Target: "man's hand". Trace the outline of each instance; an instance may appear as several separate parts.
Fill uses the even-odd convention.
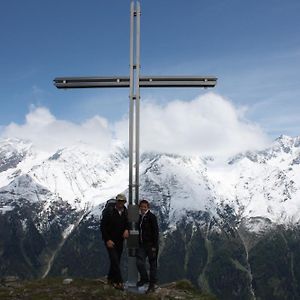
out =
[[[153,247],[151,249],[153,257],[156,257],[157,253],[157,248]]]
[[[106,246],[109,248],[113,248],[114,246],[114,242],[112,240],[108,240],[106,243]]]
[[[127,239],[129,236],[129,231],[126,229],[123,234],[123,239]]]

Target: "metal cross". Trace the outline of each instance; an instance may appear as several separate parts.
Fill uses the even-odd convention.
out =
[[[87,88],[123,88],[130,87],[129,126],[129,202],[128,211],[129,219],[131,223],[130,237],[127,244],[129,256],[128,267],[128,281],[129,285],[135,285],[137,274],[135,267],[135,250],[138,246],[138,232],[137,228],[138,214],[139,190],[140,133],[140,88],[181,87],[194,88],[198,87],[205,88],[215,87],[217,78],[213,76],[140,76],[140,19],[141,13],[140,2],[137,0],[131,0],[130,19],[130,72],[129,76],[98,77],[59,77],[54,79],[54,85],[60,89]]]

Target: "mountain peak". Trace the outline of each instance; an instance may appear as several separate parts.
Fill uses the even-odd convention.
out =
[[[296,147],[296,148],[300,147],[300,136],[295,137],[291,137],[286,135],[281,135],[276,139],[274,143],[275,145],[278,144],[281,148],[285,150],[285,152],[288,151],[289,148]]]

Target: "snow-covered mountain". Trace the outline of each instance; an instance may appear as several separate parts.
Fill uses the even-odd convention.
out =
[[[277,224],[298,223],[300,215],[300,137],[295,138],[280,136],[269,148],[262,151],[243,153],[224,161],[217,160],[211,157],[205,158],[198,156],[189,157],[157,153],[144,153],[141,157],[141,196],[150,199],[155,205],[164,206],[171,223],[179,220],[188,211],[205,211],[217,218],[219,208],[227,205],[234,209],[236,216],[241,219],[246,218],[261,217],[266,218]],[[123,146],[116,146],[111,154],[100,153],[87,145],[79,144],[69,148],[59,149],[54,153],[41,153],[30,142],[9,139],[0,141],[0,192],[2,206],[8,204],[5,198],[7,194],[33,201],[37,201],[42,197],[48,197],[49,201],[54,195],[69,203],[73,207],[81,209],[95,207],[120,192],[126,191],[128,184],[128,152]],[[50,192],[52,196],[45,195]]]
[[[116,189],[125,189],[126,187],[126,163],[126,151],[118,148],[113,154],[107,155],[97,152],[86,145],[80,144],[71,148],[63,149],[59,149],[54,153],[39,152],[33,145],[28,142],[13,140],[2,141],[0,163],[1,167],[5,167],[5,171],[0,173],[0,185],[3,190],[9,189],[14,185],[21,189],[18,178],[25,175],[29,176],[33,185],[38,184],[60,197],[75,207],[98,204],[109,196],[115,193]],[[18,160],[18,164],[14,163]],[[114,181],[110,180],[114,177]],[[10,160],[13,163],[9,164]]]
[[[208,176],[214,184],[214,189],[216,193],[219,204],[225,203],[234,208],[237,215],[242,218],[259,217],[269,218],[274,223],[281,224],[298,223],[300,218],[300,137],[294,138],[284,136],[280,136],[269,148],[262,151],[240,154],[233,158],[226,164],[225,168],[210,168]]]
[[[213,293],[220,299],[282,299],[299,299],[300,295],[300,229],[300,137],[281,136],[266,149],[254,152],[240,153],[226,160],[214,157],[187,156],[159,153],[142,153],[140,168],[140,197],[149,199],[153,210],[158,216],[161,232],[159,270],[161,282],[187,278],[202,289]],[[41,152],[29,141],[8,139],[0,141],[0,275],[17,275],[23,277],[65,276],[92,277],[103,275],[107,272],[107,261],[99,227],[99,220],[104,202],[118,193],[128,191],[128,150],[118,143],[110,153],[101,153],[88,145],[80,143],[68,148],[58,149],[53,153]]]

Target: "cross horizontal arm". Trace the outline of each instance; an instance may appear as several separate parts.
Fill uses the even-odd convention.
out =
[[[123,76],[116,76],[112,77],[59,77],[54,79],[54,85],[58,88],[62,88],[66,89],[71,88],[99,88],[122,87],[129,87],[130,83],[129,77]]]
[[[203,87],[207,88],[210,87],[214,87],[216,84],[217,78],[210,76],[203,77],[197,76],[146,76],[141,76],[140,79],[139,83],[140,87]]]
[[[139,81],[139,87],[202,87],[207,88],[216,86],[217,78],[212,76],[148,76],[140,76]],[[54,79],[54,85],[58,88],[68,89],[75,88],[101,88],[124,87],[130,87],[130,78],[125,76],[114,76],[112,77],[59,77]]]

